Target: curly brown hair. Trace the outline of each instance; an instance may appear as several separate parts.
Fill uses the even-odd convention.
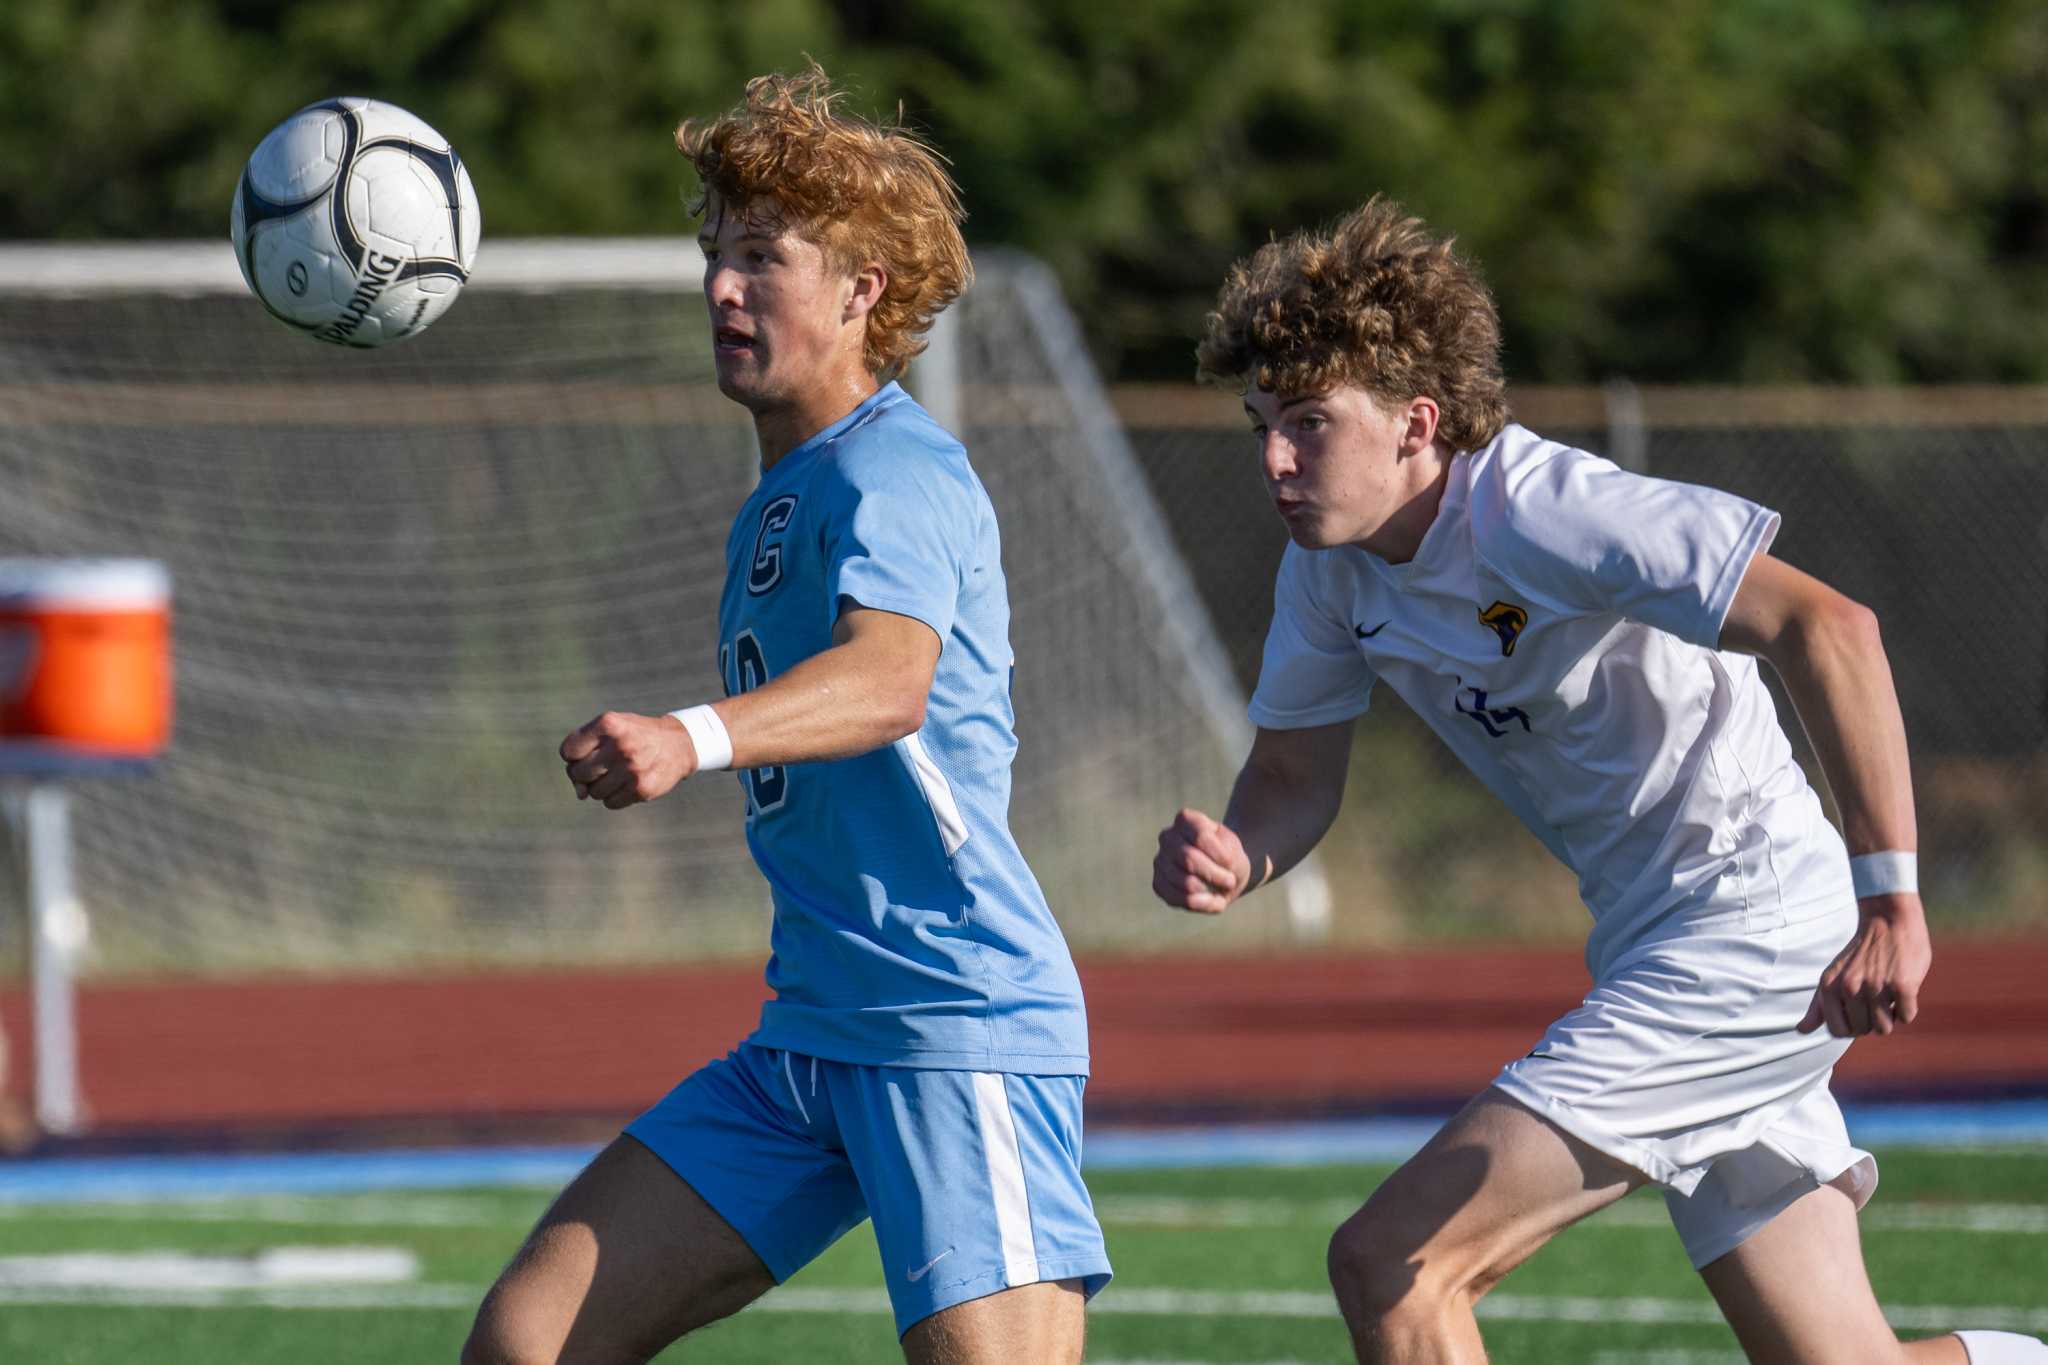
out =
[[[1440,409],[1439,431],[1457,450],[1473,450],[1494,439],[1508,419],[1497,308],[1475,265],[1454,250],[1454,238],[1433,239],[1423,223],[1392,201],[1377,195],[1325,231],[1301,230],[1235,263],[1227,274],[1197,350],[1199,378],[1245,391],[1249,387],[1290,395],[1323,393],[1346,383],[1364,388],[1383,403],[1399,404],[1421,394],[1435,399]]]
[[[941,154],[900,124],[881,124],[843,113],[825,71],[813,60],[802,73],[762,75],[747,82],[743,102],[712,121],[686,120],[674,131],[677,148],[692,162],[703,187],[689,210],[701,217],[714,194],[725,209],[745,214],[765,210],[775,221],[820,246],[834,269],[851,275],[868,262],[880,262],[888,273],[883,295],[868,316],[864,358],[870,371],[883,379],[895,377],[926,345],[923,337],[937,315],[972,284],[972,267],[959,227],[966,214]]]

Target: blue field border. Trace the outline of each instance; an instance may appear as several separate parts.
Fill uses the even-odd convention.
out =
[[[141,1202],[494,1186],[558,1187],[572,1177],[597,1150],[585,1144],[341,1152],[89,1157],[29,1157],[0,1162],[0,1204]],[[1222,1124],[1191,1128],[1105,1128],[1089,1133],[1085,1166],[1102,1171],[1244,1166],[1300,1166],[1400,1160],[1413,1153],[1443,1120],[1411,1117],[1256,1124]],[[2048,1100],[2011,1100],[1992,1103],[1933,1103],[1844,1106],[1852,1138],[1862,1145],[1895,1148],[2048,1147]]]

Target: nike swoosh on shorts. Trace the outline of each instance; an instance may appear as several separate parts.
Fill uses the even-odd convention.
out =
[[[909,1282],[914,1283],[919,1282],[935,1266],[951,1254],[955,1248],[949,1247],[946,1251],[941,1253],[923,1266],[907,1272],[907,1278]]]

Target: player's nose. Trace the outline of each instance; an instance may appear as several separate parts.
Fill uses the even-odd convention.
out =
[[[707,300],[714,312],[714,319],[720,310],[739,307],[743,302],[743,294],[738,273],[721,263],[708,267],[704,280],[704,289]]]
[[[1298,471],[1292,445],[1277,433],[1269,431],[1262,442],[1261,455],[1262,470],[1269,484],[1277,485]]]

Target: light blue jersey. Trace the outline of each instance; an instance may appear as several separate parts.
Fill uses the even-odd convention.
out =
[[[893,382],[767,469],[731,530],[720,616],[720,666],[728,694],[751,690],[830,646],[840,612],[854,605],[910,616],[928,625],[943,643],[921,730],[853,759],[744,770],[750,850],[772,889],[775,914],[767,981],[773,993],[751,1042],[761,1047],[848,1063],[1036,1074],[1087,1074],[1086,1024],[1078,981],[1066,944],[1007,826],[1014,741],[1008,605],[994,511],[960,444]]]

